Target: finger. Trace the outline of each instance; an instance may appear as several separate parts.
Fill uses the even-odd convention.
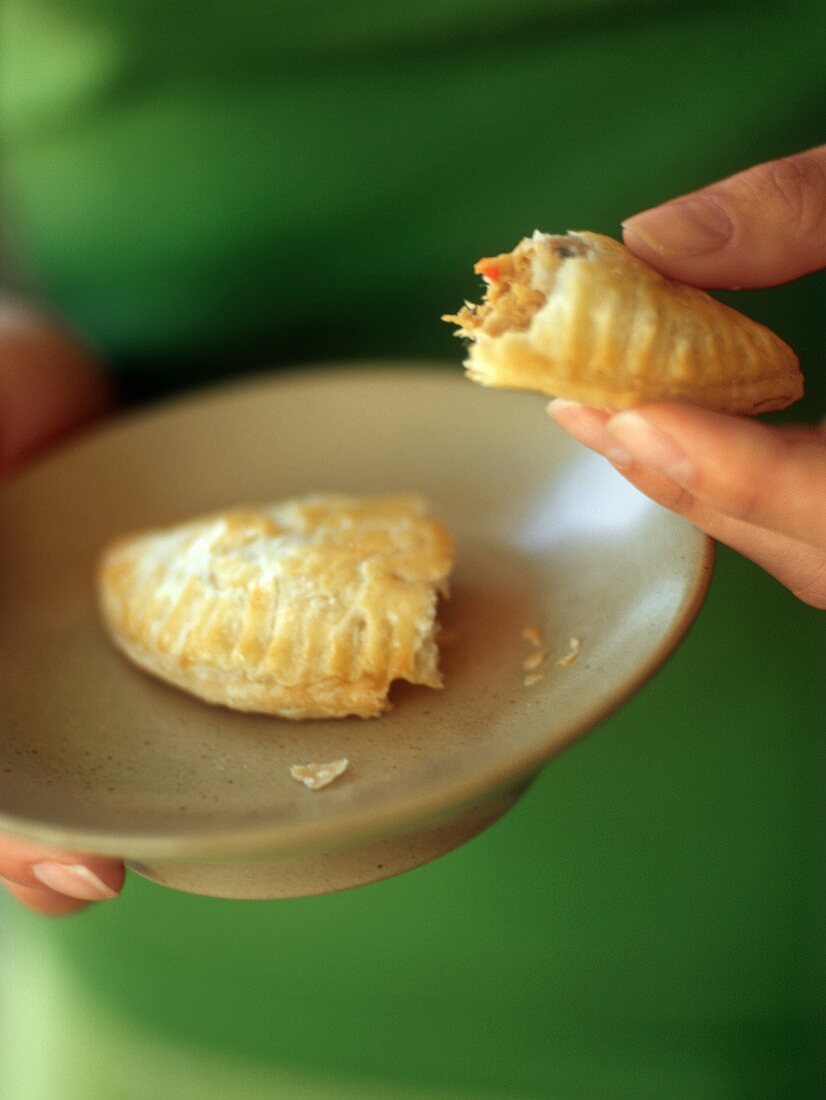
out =
[[[826,266],[826,144],[799,154],[761,164],[691,194],[637,214],[623,223],[625,243],[633,252],[669,277],[699,286],[736,288],[773,286]]]
[[[620,468],[629,466],[632,460],[630,455],[607,431],[607,424],[611,420],[613,413],[581,404],[567,399],[556,398],[547,405],[547,410],[556,423],[580,442],[608,458]]]
[[[688,520],[705,533],[747,557],[769,573],[801,600],[818,609],[826,609],[826,552],[808,544],[725,515],[707,506],[669,479],[632,462],[630,466],[617,467],[626,479],[652,500]]]
[[[47,889],[71,898],[86,901],[98,901],[112,899],[119,894],[123,886],[125,871],[121,861],[71,852],[4,834],[0,838],[0,876],[15,885],[34,890]]]
[[[88,907],[89,902],[69,898],[46,889],[38,890],[13,883],[0,879],[1,883],[8,893],[27,908],[44,915],[55,916],[68,915]]]
[[[704,504],[672,480],[635,462],[606,430],[612,414],[558,399],[548,407],[551,414],[563,428],[586,445],[609,458],[623,476],[654,501],[687,519],[710,536],[730,546],[762,567],[802,600],[818,608],[826,608],[826,553],[812,546],[743,521],[733,519]],[[790,429],[793,435],[799,429]]]
[[[826,436],[814,430],[803,436],[799,431],[786,434],[756,422],[732,417],[687,405],[653,404],[619,413],[607,422],[606,429],[617,445],[642,465],[669,478],[712,509],[826,550]]]
[[[70,429],[99,415],[111,404],[107,386],[93,353],[54,322],[35,312],[6,298],[0,298],[0,473],[4,474]]]

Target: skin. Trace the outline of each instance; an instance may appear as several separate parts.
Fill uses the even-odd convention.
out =
[[[558,399],[550,404],[549,413],[569,434],[610,460],[630,482],[651,498],[762,566],[803,601],[819,609],[826,609],[826,432],[812,427],[771,428],[752,420],[722,415],[683,404],[655,403],[617,414]],[[826,267],[826,144],[798,155],[762,164],[699,191],[634,216],[623,224],[625,244],[639,257],[671,278],[705,288],[770,287]]]
[[[22,313],[16,303],[0,299],[0,482],[32,457],[110,409],[111,398],[94,354],[57,324],[36,315]],[[65,915],[78,911],[94,900],[115,897],[121,891],[125,871],[120,861],[57,849],[12,836],[0,835],[0,884],[26,907],[44,915]],[[38,873],[61,885],[61,890],[52,889],[38,878]],[[53,867],[43,868],[44,864],[58,864],[56,873]]]
[[[604,455],[643,493],[761,565],[803,601],[826,609],[826,433],[804,428],[770,428],[758,423],[676,404],[653,404],[617,414],[557,399],[548,408],[555,421],[584,444]],[[627,220],[623,238],[630,249],[666,275],[703,288],[768,287],[826,267],[826,145],[798,155],[764,164]],[[95,356],[55,325],[41,319],[22,324],[0,312],[0,478],[55,441],[107,411],[110,400]],[[0,835],[0,882],[20,903],[37,912],[54,916],[76,912],[92,902],[117,897],[124,882],[124,868],[120,861],[52,848],[15,837]]]

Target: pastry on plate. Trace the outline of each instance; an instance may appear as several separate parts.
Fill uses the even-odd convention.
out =
[[[471,341],[465,365],[470,378],[486,386],[535,391],[606,408],[623,408],[654,400],[681,400],[729,413],[752,414],[784,408],[802,396],[802,379],[795,353],[774,333],[698,289],[665,278],[615,240],[589,231],[554,235],[537,232],[521,241],[512,252],[480,260],[474,269],[485,278],[486,292],[482,304],[467,303],[457,314],[442,318],[459,326],[457,334]]]
[[[364,498],[340,495],[312,495],[276,504],[239,508],[118,539],[104,550],[99,569],[99,598],[104,621],[115,644],[141,668],[211,703],[298,719],[378,715],[389,708],[388,691],[394,679],[441,688],[436,637],[438,595],[446,594],[453,561],[453,540],[419,495],[404,495]]]

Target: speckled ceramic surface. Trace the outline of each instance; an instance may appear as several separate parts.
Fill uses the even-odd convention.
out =
[[[124,856],[145,874],[185,890],[236,897],[272,897],[321,892],[379,879],[426,861],[476,834],[509,806],[542,763],[608,713],[666,659],[699,609],[711,571],[711,543],[691,526],[655,506],[629,487],[607,463],[578,446],[551,423],[540,398],[473,387],[456,371],[408,367],[329,368],[268,377],[208,392],[110,423],[39,463],[0,492],[0,828],[84,850]],[[292,722],[210,707],[137,671],[112,649],[99,624],[92,587],[96,557],[107,538],[134,528],[176,521],[239,502],[274,500],[313,490],[367,493],[414,490],[425,493],[458,539],[454,594],[440,618],[456,638],[443,652],[444,691],[396,685],[394,711],[377,720]],[[311,792],[290,777],[289,765],[347,756],[348,772],[325,790]],[[550,649],[542,680],[526,688],[523,661],[533,649],[520,634],[524,626],[536,626]],[[581,655],[567,667],[556,666],[573,636],[581,639]]]

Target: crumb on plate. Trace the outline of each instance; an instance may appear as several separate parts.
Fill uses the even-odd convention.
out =
[[[569,652],[558,660],[556,663],[558,667],[566,667],[573,663],[577,658],[581,649],[581,639],[572,636],[569,641]]]
[[[324,763],[297,764],[290,766],[290,773],[293,778],[312,790],[317,790],[330,784],[346,770],[349,762],[346,757],[335,761]]]
[[[524,639],[536,647],[539,647],[543,645],[542,638],[537,628],[530,626],[522,627],[521,635]]]
[[[529,687],[533,686],[544,679],[544,672],[535,672],[525,676],[523,683],[525,687]]]
[[[548,650],[545,646],[534,650],[523,662],[523,668],[526,672],[535,670],[544,663],[548,655]]]

